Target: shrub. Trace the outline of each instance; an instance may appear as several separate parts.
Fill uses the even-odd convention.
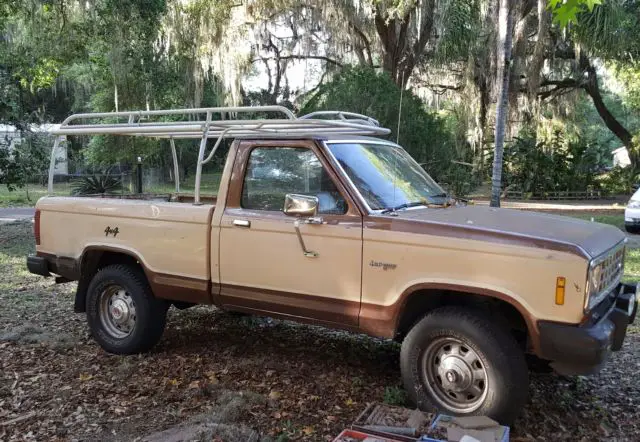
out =
[[[112,176],[108,174],[86,176],[73,180],[71,186],[73,195],[85,195],[108,194],[113,194],[122,189],[122,183],[120,178]]]
[[[504,159],[503,185],[530,194],[540,194],[551,191],[583,191],[600,185],[596,179],[597,171],[601,165],[601,159],[597,146],[585,142],[579,139],[567,140],[563,134],[556,134],[551,139],[538,140],[533,131],[524,129],[511,145],[505,148]]]

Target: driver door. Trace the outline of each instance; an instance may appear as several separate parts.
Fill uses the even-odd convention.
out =
[[[361,294],[362,216],[314,142],[296,141],[274,142],[244,142],[240,145],[233,172],[227,204],[221,221],[220,240],[220,304],[234,309],[318,321],[323,323],[357,326]],[[303,219],[299,219],[300,241],[294,224],[296,218],[285,214],[283,210],[286,194],[300,194],[318,197],[319,206],[316,218],[322,224],[305,224]],[[305,253],[302,242],[307,250],[315,253]]]

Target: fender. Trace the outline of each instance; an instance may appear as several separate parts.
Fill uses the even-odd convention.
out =
[[[506,293],[491,289],[476,286],[438,282],[423,282],[413,284],[405,289],[393,304],[387,306],[367,303],[362,303],[360,315],[360,329],[364,332],[371,335],[390,338],[394,338],[398,331],[401,316],[411,295],[419,291],[436,290],[442,290],[474,295],[485,296],[503,301],[515,308],[524,319],[534,352],[538,354],[540,338],[536,320],[520,301]]]
[[[119,261],[108,258],[104,263],[103,252],[125,256],[139,264],[143,271],[155,296],[162,299],[195,304],[212,304],[211,287],[211,281],[176,275],[159,273],[149,268],[138,252],[127,247],[119,247],[101,244],[86,245],[77,262],[80,275],[74,309],[77,313],[86,311],[86,293],[92,277],[100,264],[115,263]],[[93,252],[101,252],[93,258],[89,258]]]

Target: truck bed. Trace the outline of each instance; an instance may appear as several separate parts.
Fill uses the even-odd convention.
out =
[[[79,260],[86,249],[98,247],[126,252],[141,261],[144,267],[155,274],[169,274],[175,276],[210,281],[209,263],[210,229],[211,217],[215,206],[207,201],[203,205],[195,206],[186,198],[164,199],[157,198],[142,200],[118,197],[101,198],[89,197],[44,197],[37,204],[36,209],[40,211],[42,243],[37,246],[38,253]]]

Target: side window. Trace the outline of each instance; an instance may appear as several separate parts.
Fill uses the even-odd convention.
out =
[[[344,214],[347,210],[347,204],[317,157],[313,151],[305,148],[270,147],[253,149],[250,155],[244,181],[241,206],[248,209],[272,211],[283,211],[285,194],[294,193],[315,196],[319,199],[319,214]]]

